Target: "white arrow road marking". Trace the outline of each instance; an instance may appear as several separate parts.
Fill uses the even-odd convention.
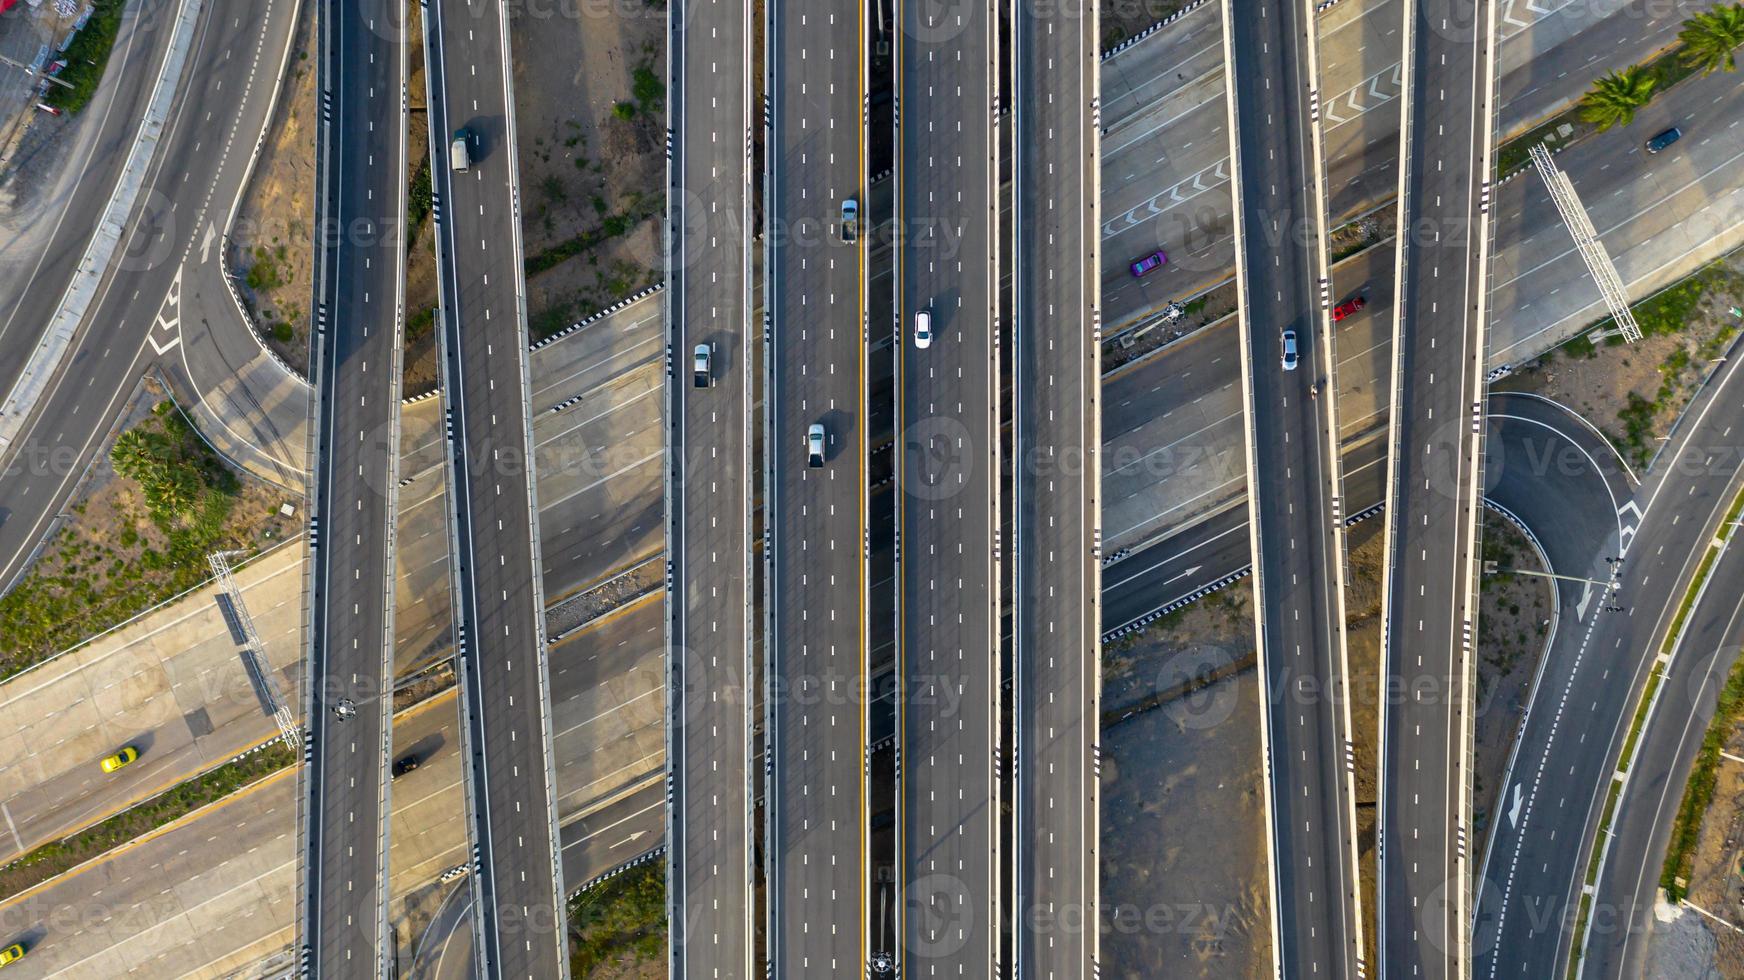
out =
[[[202,241],[201,248],[201,265],[208,263],[210,247],[219,236],[214,222],[209,221],[207,229]]]
[[[150,345],[160,356],[175,348],[180,343],[179,326],[180,297],[183,269],[178,268],[167,295],[155,319],[153,328],[146,337]],[[158,333],[161,329],[167,337],[167,341],[161,344],[158,339]]]
[[[1618,508],[1618,516],[1620,523],[1619,557],[1626,557],[1633,538],[1644,515],[1634,500],[1629,500]],[[1633,518],[1628,517],[1632,514]]]
[[[646,831],[636,831],[624,839],[617,842],[610,846],[614,848],[633,842],[646,834]]]
[[[1513,788],[1513,801],[1510,807],[1509,815],[1510,825],[1514,827],[1518,827],[1518,820],[1523,802],[1521,785],[1517,782]]]
[[[1575,608],[1577,616],[1577,621],[1584,621],[1584,614],[1592,597],[1593,587],[1590,582],[1583,585],[1583,594],[1581,599]]]
[[[1181,579],[1186,578],[1200,571],[1203,566],[1194,566],[1171,578],[1164,583],[1165,586]]]

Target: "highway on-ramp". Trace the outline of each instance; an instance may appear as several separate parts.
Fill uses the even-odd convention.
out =
[[[386,970],[392,947],[387,935],[388,756],[391,746],[395,494],[397,479],[404,277],[406,56],[398,6],[386,0],[343,0],[320,20],[320,129],[316,226],[323,229],[316,254],[314,315],[318,412],[315,497],[311,517],[312,562],[305,717],[311,743],[304,775],[302,937],[304,959],[316,977],[366,977]]]
[[[868,812],[865,767],[866,730],[868,514],[865,255],[870,219],[864,177],[864,4],[771,0],[766,28],[769,105],[765,303],[767,308],[765,475],[768,505],[767,829],[768,967],[772,975],[854,979],[867,972]],[[820,467],[808,465],[807,430],[821,424],[827,434]],[[842,202],[853,200],[858,210],[858,228],[847,241],[842,229]]]
[[[673,793],[670,818],[671,977],[678,978],[747,978],[753,976],[753,818],[750,776],[752,647],[750,412],[753,385],[750,334],[751,96],[751,9],[747,0],[703,0],[669,7],[670,54],[673,71],[669,256],[667,260],[668,399],[667,540],[672,589],[667,596],[669,660],[672,679],[668,761]]]
[[[529,376],[507,6],[492,0],[449,1],[425,6],[431,147],[438,219],[437,254],[441,293],[442,371],[450,408],[450,505],[455,541],[456,617],[467,750],[469,815],[474,853],[475,947],[484,976],[546,979],[567,976],[563,893],[554,804],[550,696],[530,454]],[[451,136],[462,129],[470,145],[470,166],[462,173],[448,167]]]
[[[994,11],[986,2],[940,5],[909,0],[897,6],[896,271],[894,304],[900,341],[896,372],[898,757],[897,888],[905,897],[899,914],[900,970],[909,978],[994,975],[998,968],[1001,863],[1000,822],[999,490],[998,237],[998,26]],[[925,350],[912,343],[914,317],[929,311],[933,338]]]

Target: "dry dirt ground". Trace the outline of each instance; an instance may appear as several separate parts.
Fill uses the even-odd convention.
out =
[[[1691,876],[1688,902],[1744,929],[1744,764],[1722,755],[1718,769],[1713,802],[1703,820]],[[1708,965],[1718,971],[1717,975],[1728,978],[1744,978],[1744,934],[1701,919],[1700,927],[1710,934],[1712,955]],[[1734,727],[1724,751],[1734,757],[1744,758],[1744,726]],[[1662,945],[1656,935],[1663,924],[1655,923],[1655,947]]]
[[[1487,845],[1490,812],[1498,793],[1506,792],[1501,780],[1543,652],[1549,640],[1553,593],[1548,580],[1531,576],[1500,574],[1482,578],[1479,629],[1474,758],[1474,830],[1480,848]],[[1501,569],[1543,570],[1543,565],[1525,535],[1505,519],[1486,509],[1483,533],[1483,558],[1497,561]],[[1474,854],[1474,864],[1482,864],[1482,850]]]
[[[1734,252],[1680,283],[1633,306],[1646,337],[1631,346],[1617,341],[1594,344],[1581,336],[1532,361],[1518,366],[1514,374],[1492,386],[1496,390],[1528,390],[1564,403],[1593,421],[1637,470],[1643,468],[1713,366],[1744,323],[1731,309],[1744,306],[1744,252]]]
[[[1140,32],[1187,5],[1190,0],[1101,0],[1098,11],[1102,49],[1106,51],[1122,40]]]
[[[1104,729],[1102,830],[1103,976],[1122,978],[1260,978],[1269,973],[1271,961],[1259,737],[1259,705],[1250,587],[1240,582],[1104,650]],[[1184,695],[1179,693],[1182,684],[1211,673],[1221,678]]]
[[[518,153],[524,199],[523,238],[528,267],[528,313],[533,337],[544,337],[658,280],[664,275],[658,224],[665,208],[665,4],[623,0],[614,4],[518,6],[512,20]]]
[[[316,3],[304,3],[284,83],[274,115],[227,243],[227,257],[256,329],[280,356],[307,378],[309,354],[309,305],[312,287],[312,239],[317,67]]]
[[[309,304],[312,275],[313,167],[315,148],[316,4],[304,5],[283,94],[231,235],[228,252],[233,272],[242,280],[241,292],[258,328],[273,349],[307,378],[309,369]],[[425,113],[422,45],[409,45],[409,88],[411,109],[407,138],[409,200],[404,395],[411,396],[433,389],[438,379],[433,324],[437,295],[432,222],[419,204],[418,177],[428,158],[427,119]],[[409,2],[409,37],[420,37],[419,7]],[[423,197],[428,200],[428,175],[424,174]]]

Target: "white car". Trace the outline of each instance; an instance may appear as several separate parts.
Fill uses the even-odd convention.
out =
[[[1285,329],[1282,335],[1282,368],[1286,371],[1294,371],[1298,365],[1297,333],[1292,329]]]
[[[696,345],[693,356],[694,376],[694,386],[698,388],[706,388],[712,385],[712,346],[706,343]]]
[[[929,348],[933,338],[930,310],[923,309],[915,312],[913,345],[918,349],[924,349]]]
[[[807,433],[806,442],[808,457],[808,466],[812,468],[821,468],[824,464],[824,458],[826,442],[826,432],[824,426],[820,423],[814,423],[809,428]]]

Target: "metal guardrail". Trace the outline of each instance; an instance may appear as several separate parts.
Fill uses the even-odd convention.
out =
[[[231,610],[245,641],[243,656],[251,677],[259,687],[281,732],[282,739],[295,753],[302,750],[301,733],[264,657],[265,646],[247,609],[242,591],[233,578],[229,560],[231,556],[247,554],[240,551],[221,551],[208,555],[208,562],[213,571],[218,587],[229,599]]]

